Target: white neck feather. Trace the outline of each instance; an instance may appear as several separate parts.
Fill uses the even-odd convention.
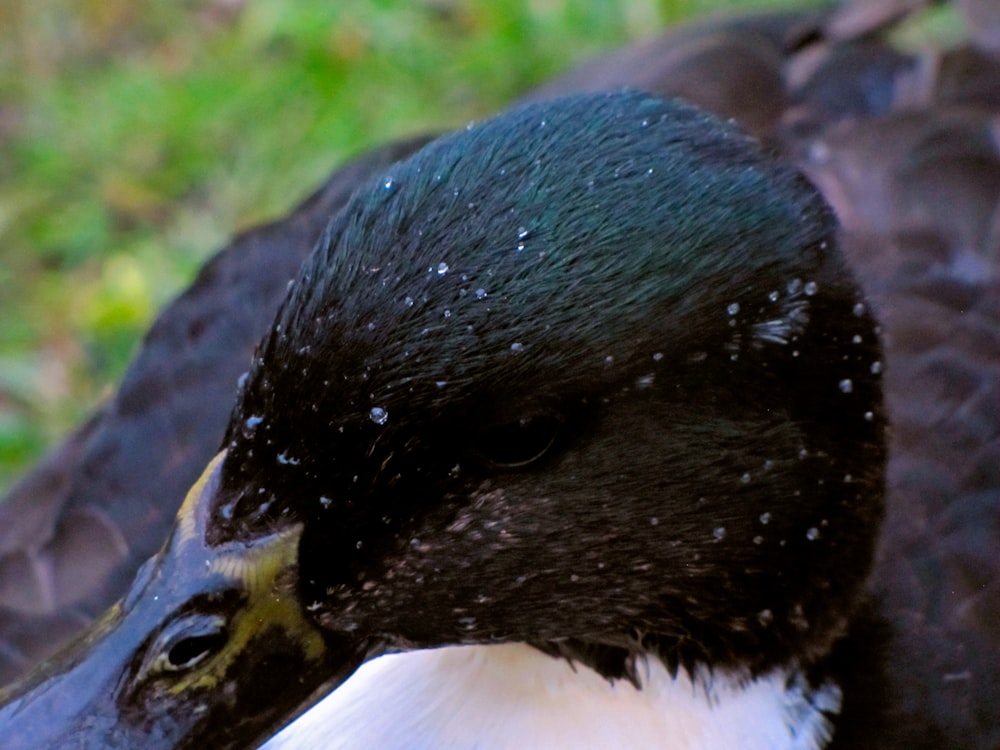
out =
[[[682,671],[673,678],[658,659],[648,658],[639,667],[641,690],[625,681],[609,681],[588,668],[551,657],[525,645],[464,646],[387,655],[365,663],[347,682],[265,745],[268,750],[312,749],[447,750],[486,750],[538,748],[662,748],[666,750],[718,750],[729,748],[772,750],[821,750],[832,734],[830,717],[840,710],[841,692],[832,682],[811,690],[799,672],[778,669],[753,679],[720,672],[697,672],[693,679]]]

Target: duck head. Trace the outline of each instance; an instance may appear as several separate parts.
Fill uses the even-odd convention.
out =
[[[844,632],[869,566],[882,507],[884,434],[877,327],[837,251],[835,219],[815,189],[793,168],[769,156],[737,129],[684,105],[634,93],[581,96],[523,107],[440,140],[362,186],[331,223],[298,276],[240,388],[220,457],[187,502],[204,515],[192,536],[184,509],[167,548],[69,663],[4,707],[1,721],[27,726],[19,716],[49,703],[72,705],[73,736],[142,737],[146,746],[244,745],[317,687],[340,683],[363,659],[392,650],[517,641],[585,663],[609,677],[636,680],[634,656],[649,653],[675,669],[707,665],[756,673],[778,665],[817,663]]]

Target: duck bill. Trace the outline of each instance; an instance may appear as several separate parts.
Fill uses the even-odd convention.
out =
[[[212,499],[218,489],[223,454],[218,455],[189,493],[164,549],[141,568],[128,594],[74,643],[20,682],[0,693],[0,742],[7,750],[69,748],[111,748],[248,747],[267,737],[316,692],[345,680],[364,658],[364,646],[323,634],[310,619],[299,598],[297,556],[301,525],[287,527],[251,541],[209,546],[204,535]]]

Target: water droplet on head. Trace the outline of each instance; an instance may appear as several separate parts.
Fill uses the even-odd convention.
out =
[[[378,407],[372,407],[369,413],[369,417],[371,421],[379,425],[385,425],[388,419],[388,413],[384,408]]]
[[[763,543],[763,538],[761,535],[753,536],[753,540],[752,540],[755,545],[759,545]]]
[[[881,373],[882,369],[882,365],[880,361],[874,361],[870,366],[870,372],[876,375]]]
[[[772,302],[776,302],[779,298],[779,293],[776,289],[768,294],[768,299]]]
[[[528,235],[528,229],[523,226],[518,226],[518,232],[517,236],[519,240],[525,239]]]
[[[394,186],[394,181],[392,177],[388,177],[384,180],[383,185],[384,189],[389,190]]]
[[[803,290],[806,296],[812,296],[816,294],[818,290],[818,285],[815,281],[811,281],[804,284]]]
[[[856,344],[860,344],[863,340],[861,336],[857,334],[855,335],[854,335],[852,339],[852,343]]]
[[[523,344],[519,342],[515,342],[511,344],[510,349],[512,353],[519,353],[523,352],[524,348]]]
[[[237,381],[237,386],[240,390],[245,386],[249,376],[249,372],[245,370],[239,377]]]
[[[866,411],[863,416],[865,420],[870,422],[873,421],[874,416],[872,411]]]
[[[865,311],[865,305],[859,302],[854,305],[852,312],[855,317],[862,317]]]
[[[852,392],[853,388],[853,383],[851,379],[843,379],[837,384],[841,392],[846,394]]]
[[[406,307],[411,307],[414,305],[414,301],[412,297],[408,296],[407,295],[404,299],[404,303]]]
[[[661,361],[664,357],[663,353],[659,352],[657,352],[652,355],[652,359],[657,362]]]
[[[332,499],[328,497],[324,496],[320,496],[319,500],[320,504],[324,509],[328,509],[332,503]]]
[[[771,512],[764,512],[758,517],[762,525],[767,525],[771,519]]]
[[[253,430],[265,420],[262,416],[255,415],[247,418],[244,423],[245,427],[249,430]]]
[[[482,288],[478,288],[475,292],[476,298],[481,300],[485,298],[489,295],[486,290]]]
[[[614,362],[614,357],[610,355],[609,355],[604,358],[604,366],[609,367],[613,366]]]
[[[740,307],[739,302],[733,302],[728,305],[726,309],[728,315],[733,316],[739,313]]]
[[[749,484],[751,480],[751,474],[748,472],[746,472],[741,475],[740,480],[741,484]]]
[[[806,533],[806,538],[811,541],[818,539],[820,535],[818,528],[814,527],[810,527]]]
[[[796,296],[801,291],[802,287],[802,283],[799,278],[795,278],[788,282],[786,287],[788,294],[792,296]]]
[[[758,614],[758,620],[762,626],[767,626],[772,622],[774,618],[772,611],[769,609],[762,609]]]
[[[437,275],[443,275],[447,273],[449,269],[449,267],[446,263],[442,262],[437,265]]]
[[[716,527],[713,531],[713,537],[715,541],[720,541],[725,538],[726,532],[725,527]]]
[[[459,618],[459,623],[462,628],[466,630],[471,630],[475,629],[477,623],[476,618],[471,616]]]

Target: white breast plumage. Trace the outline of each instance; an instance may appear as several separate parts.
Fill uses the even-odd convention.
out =
[[[831,717],[840,710],[841,695],[833,683],[812,690],[800,674],[779,669],[753,679],[720,672],[699,671],[692,680],[683,670],[673,678],[657,659],[648,659],[640,666],[641,690],[626,681],[609,681],[588,668],[550,657],[524,644],[455,647],[382,656],[363,665],[349,681],[264,746],[269,750],[311,749],[450,750],[498,750],[502,748],[661,748],[669,750],[718,750],[725,748],[772,750],[818,750],[826,745],[832,733]]]

